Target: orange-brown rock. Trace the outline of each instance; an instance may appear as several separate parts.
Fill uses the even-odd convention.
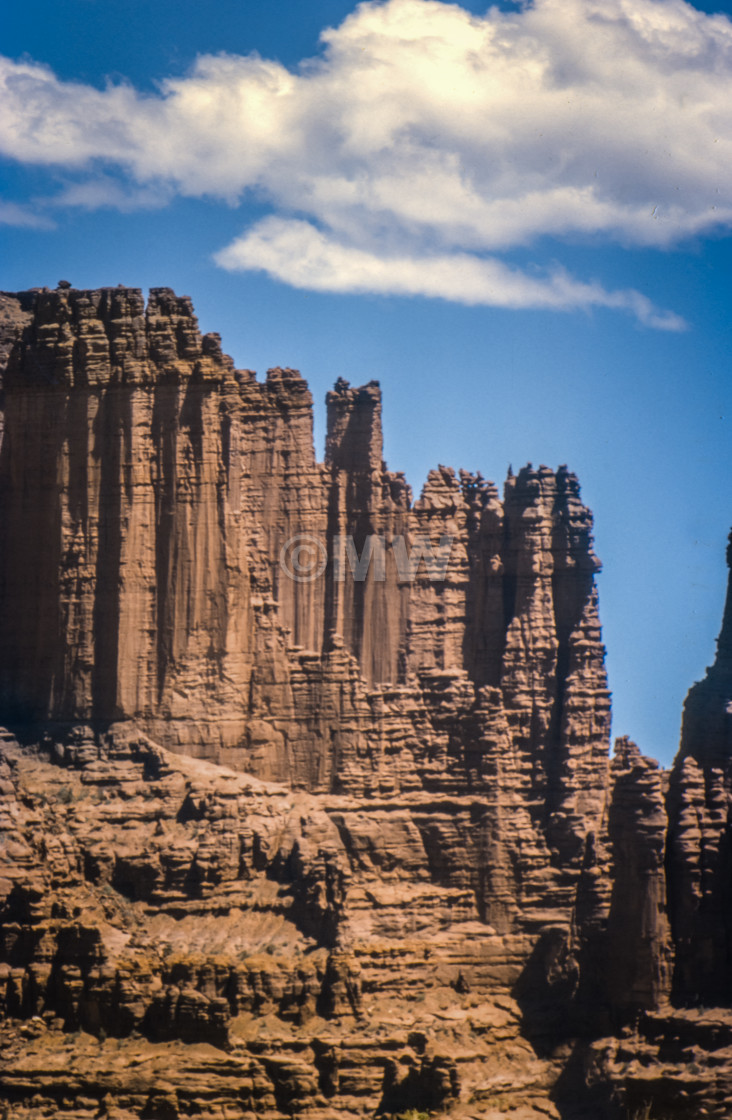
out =
[[[508,481],[505,516],[495,488],[478,478],[442,469],[432,474],[415,505],[403,477],[389,472],[382,461],[380,390],[375,382],[355,391],[342,379],[329,396],[325,465],[316,463],[312,440],[312,403],[306,385],[294,370],[271,370],[264,385],[223,356],[217,335],[200,336],[189,301],[157,288],[145,308],[140,291],[119,288],[90,292],[62,288],[4,298],[16,337],[5,373],[7,432],[0,467],[2,605],[5,622],[0,633],[0,694],[3,712],[17,722],[132,719],[165,746],[313,788],[335,788],[340,778],[335,738],[348,721],[346,710],[334,712],[330,727],[322,723],[332,654],[341,648],[356,661],[357,680],[339,703],[356,712],[375,705],[368,689],[407,687],[421,703],[420,673],[436,670],[465,676],[463,709],[470,709],[477,686],[501,687],[509,721],[532,758],[533,782],[540,797],[556,784],[550,746],[572,729],[563,727],[567,678],[581,671],[570,663],[572,648],[597,649],[600,669],[592,681],[598,738],[607,746],[607,701],[593,600],[589,521],[572,475],[527,469]],[[590,761],[589,787],[602,786],[601,760]]]
[[[0,734],[0,1099],[12,1117],[309,1117],[313,1120],[425,1111],[461,1120],[624,1119],[651,1100],[680,1120],[712,1115],[726,1086],[726,1012],[701,1021],[688,1008],[729,983],[729,720],[732,617],[728,606],[715,669],[689,696],[681,753],[671,777],[624,739],[609,764],[610,705],[598,611],[591,519],[569,470],[525,467],[499,490],[480,476],[442,466],[431,472],[419,498],[382,462],[381,397],[376,382],[355,389],[341,378],[329,396],[325,462],[315,460],[311,395],[297,371],[273,368],[262,383],[223,354],[218,335],[200,335],[190,302],[166,289],[81,291],[65,286],[0,297],[4,430],[0,452],[0,721],[10,729]],[[699,1071],[685,1079],[681,1063],[690,1046]]]

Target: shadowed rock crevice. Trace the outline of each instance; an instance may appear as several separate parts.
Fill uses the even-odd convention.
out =
[[[91,690],[92,717],[97,720],[113,719],[117,711],[117,695],[119,640],[119,589],[121,578],[122,536],[123,531],[122,512],[123,472],[125,460],[124,428],[130,426],[129,404],[112,388],[101,397],[94,425],[92,457],[99,465],[98,530],[96,574],[96,594],[93,601],[93,632],[94,654]],[[65,714],[72,719],[79,714],[72,710]]]

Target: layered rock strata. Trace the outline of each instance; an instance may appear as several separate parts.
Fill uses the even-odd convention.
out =
[[[418,497],[383,463],[380,387],[339,381],[329,396],[325,462],[315,460],[310,391],[295,370],[271,369],[264,384],[224,355],[217,335],[200,335],[190,302],[166,289],[82,291],[64,288],[0,296],[5,424],[0,451],[0,703],[4,845],[0,852],[0,1006],[3,1010],[1,1096],[13,1116],[151,1116],[358,1117],[413,1109],[473,1118],[624,1117],[656,1101],[680,1120],[717,1113],[727,1074],[714,1075],[727,1026],[713,1034],[689,1007],[729,996],[729,721],[732,620],[728,606],[716,665],[687,701],[682,749],[670,776],[624,739],[609,763],[610,706],[598,612],[591,518],[571,472],[526,466],[499,491],[480,476],[438,467]],[[676,1037],[691,1039],[701,1073],[683,1084]]]
[[[478,919],[472,890],[436,879],[419,828],[435,813],[430,795],[377,802],[366,811],[359,799],[298,794],[221,767],[171,754],[124,725],[114,725],[101,739],[82,727],[35,750],[3,738],[2,813],[9,844],[4,864],[0,990],[4,1015],[0,1097],[14,1103],[12,1115],[143,1116],[343,1116],[475,1105],[474,1113],[495,1117],[497,1101],[517,1106],[525,1118],[558,1116],[547,1095],[557,1072],[520,1037],[520,1009],[509,993],[527,950],[522,941],[502,937]],[[464,806],[445,803],[431,827],[446,829]]]

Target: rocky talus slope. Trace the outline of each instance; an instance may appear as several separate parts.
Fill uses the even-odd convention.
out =
[[[419,1112],[477,1120],[620,1120],[644,1114],[681,1120],[732,1116],[732,868],[728,824],[732,783],[732,605],[727,607],[716,663],[687,699],[680,753],[670,775],[624,739],[609,760],[610,703],[598,615],[591,517],[567,468],[527,467],[506,481],[503,496],[479,475],[436,468],[418,500],[382,460],[380,391],[339,381],[329,395],[325,463],[315,460],[310,392],[296,370],[271,369],[265,382],[233,366],[216,335],[200,335],[190,302],[165,289],[120,288],[0,294],[3,422],[0,438],[0,868],[0,1105],[7,1117],[330,1119]]]

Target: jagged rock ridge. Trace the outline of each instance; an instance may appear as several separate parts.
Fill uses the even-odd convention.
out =
[[[651,1094],[687,1120],[699,1112],[721,1117],[729,1081],[715,1062],[690,1078],[683,1066],[669,1068],[670,1038],[690,1039],[698,1058],[730,1029],[722,1011],[713,1030],[689,1011],[728,966],[728,770],[729,620],[709,680],[690,694],[680,756],[670,778],[626,740],[608,764],[610,709],[597,605],[591,517],[567,468],[524,468],[499,492],[478,475],[433,470],[418,501],[382,460],[379,386],[338,382],[329,396],[325,463],[315,461],[310,393],[296,371],[274,369],[263,384],[224,355],[217,335],[200,335],[190,302],[165,289],[90,291],[61,288],[0,296],[5,425],[0,457],[0,718],[11,729],[2,744],[5,829],[0,996],[7,1016],[5,1094],[20,1116],[49,1113],[81,1093],[78,1116],[236,1115],[333,1117],[423,1107],[463,1116],[623,1116]],[[118,1037],[121,1056],[109,1069],[87,1045],[87,1034]],[[38,1066],[60,1052],[59,1029],[81,1032],[71,1061]],[[175,1075],[129,1078],[140,1056]],[[437,566],[414,560],[427,545]]]

